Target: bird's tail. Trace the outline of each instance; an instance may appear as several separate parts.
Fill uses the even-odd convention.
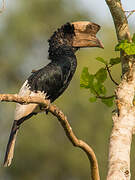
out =
[[[15,120],[14,120],[11,131],[9,139],[7,146],[6,151],[4,162],[4,167],[10,166],[11,162],[13,158],[14,150],[16,139],[17,133],[19,129],[19,125],[17,125],[17,121]]]

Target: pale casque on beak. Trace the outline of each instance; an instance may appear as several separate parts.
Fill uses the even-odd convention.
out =
[[[100,27],[100,26],[94,23],[87,21],[81,21],[77,22],[73,22],[72,24],[74,27],[74,32],[75,34],[73,38],[72,46],[75,47],[97,47],[104,48],[104,47],[101,41],[96,37],[96,33],[99,31]]]

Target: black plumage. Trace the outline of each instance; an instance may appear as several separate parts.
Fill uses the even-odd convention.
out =
[[[46,97],[52,102],[62,94],[63,92],[67,87],[71,80],[74,73],[76,69],[77,63],[75,52],[78,48],[73,47],[72,44],[72,38],[74,34],[74,26],[69,23],[66,24],[56,31],[54,33],[48,41],[49,43],[49,51],[48,49],[49,54],[49,58],[51,61],[48,65],[37,71],[32,74],[28,79],[28,83],[31,90],[36,92],[39,91],[46,93]]]
[[[46,93],[46,97],[52,102],[62,94],[63,92],[67,87],[72,78],[73,75],[76,69],[77,63],[76,57],[75,56],[73,52],[69,54],[70,53],[66,51],[68,51],[72,48],[68,47],[59,55],[59,59],[50,63],[46,66],[39,70],[33,73],[28,79],[28,83],[30,87],[31,91],[36,91],[34,92],[40,91]]]
[[[64,25],[53,34],[49,40],[49,51],[48,49],[49,56],[48,58],[51,62],[46,66],[38,70],[33,72],[30,77],[26,80],[19,92],[19,96],[36,96],[39,92],[44,98],[48,99],[52,102],[60,96],[68,86],[75,72],[77,66],[77,62],[75,54],[79,47],[102,47],[102,45],[98,39],[96,38],[96,34],[99,29],[99,26],[93,23],[87,22],[72,23],[72,24],[68,23]],[[16,107],[14,121],[11,131],[8,143],[4,162],[4,166],[10,166],[13,156],[15,143],[18,130],[22,122],[34,115],[42,111],[40,106],[36,104],[29,104],[25,105],[17,104]]]

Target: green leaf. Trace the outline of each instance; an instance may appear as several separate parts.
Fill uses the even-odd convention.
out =
[[[102,83],[100,87],[101,94],[105,95],[106,93],[106,89],[104,85]]]
[[[134,32],[132,39],[133,43],[135,43],[135,34]]]
[[[80,87],[89,88],[89,75],[88,68],[86,67],[84,67],[81,74],[80,81]]]
[[[93,88],[93,84],[95,76],[92,74],[90,74],[89,79],[89,87],[92,88]]]
[[[123,44],[128,43],[128,41],[126,40],[120,40],[122,41],[118,43],[115,47],[115,51],[120,51],[122,48]]]
[[[125,41],[121,41],[117,46],[116,44],[115,51],[117,51],[124,50],[127,55],[134,55],[135,53],[135,43],[134,42],[130,43],[126,40]]]
[[[93,96],[94,97],[90,97],[89,100],[89,101],[93,103],[94,102],[96,102],[97,98]]]
[[[103,83],[107,78],[107,73],[106,69],[102,68],[101,68],[96,72],[95,76],[97,80],[99,83]]]
[[[112,98],[106,99],[101,99],[102,102],[109,107],[112,107],[113,106],[114,98],[113,96]]]
[[[130,43],[128,48],[125,49],[126,54],[129,55],[134,55],[135,53],[135,43]]]
[[[97,95],[95,91],[94,84],[90,87],[90,91],[93,95]]]
[[[129,44],[126,40],[125,41],[121,41],[120,43],[116,45],[115,50],[116,51],[120,51],[121,49],[124,50],[127,48],[128,48]]]
[[[115,65],[120,63],[121,62],[119,57],[115,57],[117,58],[111,58],[109,64],[111,65]]]
[[[104,58],[98,57],[95,59],[98,60],[100,62],[101,62],[106,65],[109,63],[103,59]]]
[[[92,84],[93,84],[94,76],[95,75],[89,74],[88,69],[87,67],[84,67],[81,74],[80,83],[80,87],[87,88],[91,88]]]
[[[94,89],[98,94],[99,95],[103,94],[104,96],[106,93],[106,89],[102,83],[99,83],[98,80],[95,84],[94,82]]]

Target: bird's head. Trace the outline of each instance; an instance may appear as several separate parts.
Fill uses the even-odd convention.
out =
[[[67,47],[67,48],[71,48],[74,52],[79,48],[88,47],[98,47],[103,48],[103,46],[100,40],[96,37],[96,33],[99,31],[100,27],[100,26],[94,23],[87,21],[78,21],[80,22],[67,23],[60,28],[56,31],[53,34],[49,40],[48,39],[49,45],[49,54],[50,58],[52,58],[54,54],[56,57],[56,52],[58,53]]]
[[[100,26],[94,23],[87,21],[82,21],[78,22],[74,22],[71,24],[74,28],[74,34],[72,42],[72,46],[75,47],[83,48],[84,47],[95,47],[104,48],[103,44],[101,42],[96,36],[96,35],[100,28]]]

